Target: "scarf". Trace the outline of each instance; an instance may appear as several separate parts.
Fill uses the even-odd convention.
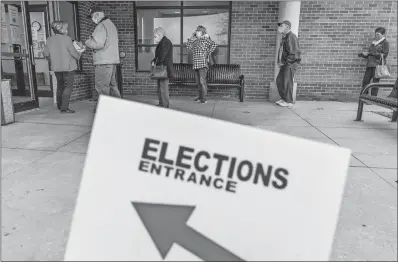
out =
[[[385,37],[382,37],[380,40],[376,41],[376,40],[371,43],[375,46],[376,46],[381,43],[381,42],[385,40]]]

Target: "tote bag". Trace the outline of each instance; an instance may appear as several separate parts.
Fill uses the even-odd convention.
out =
[[[384,55],[382,53],[381,56],[381,64],[376,66],[375,73],[375,78],[387,78],[391,77],[391,69],[390,65],[387,64],[384,59]]]

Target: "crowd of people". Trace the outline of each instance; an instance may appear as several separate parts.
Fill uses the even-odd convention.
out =
[[[77,68],[77,62],[88,47],[93,53],[93,63],[95,67],[95,89],[100,94],[121,97],[116,80],[116,66],[119,62],[119,43],[117,29],[112,21],[97,7],[93,7],[88,16],[96,25],[92,34],[84,43],[72,40],[67,34],[68,24],[62,21],[54,21],[51,26],[55,34],[47,39],[47,43],[44,49],[44,55],[50,61],[51,69],[55,74],[57,81],[57,106],[61,113],[73,113],[76,112],[68,107],[74,81],[74,72]],[[294,103],[293,92],[296,71],[301,61],[301,52],[298,36],[291,31],[291,21],[285,20],[277,24],[277,29],[282,35],[277,61],[279,72],[275,82],[281,99],[275,103],[282,107],[292,107]],[[208,34],[205,26],[199,25],[190,37],[183,45],[193,53],[193,63],[198,91],[198,96],[195,101],[203,104],[207,103],[207,77],[208,71],[214,61],[214,56],[218,51],[217,45]],[[168,37],[164,28],[160,27],[154,29],[154,42],[156,46],[154,57],[150,64],[152,68],[161,66],[166,68],[164,77],[156,79],[159,100],[158,107],[170,108],[169,89],[169,80],[175,76],[175,72],[173,64],[173,44]],[[385,37],[386,29],[382,27],[377,27],[374,40],[369,46],[368,51],[359,53],[358,56],[368,60],[362,83],[362,89],[371,82],[379,82],[380,78],[376,78],[375,71],[376,66],[386,61],[389,51],[389,43]],[[371,95],[377,96],[378,90],[372,88]]]

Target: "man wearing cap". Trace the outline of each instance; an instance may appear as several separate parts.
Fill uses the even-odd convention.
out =
[[[122,97],[117,87],[116,74],[116,65],[120,63],[119,55],[118,36],[117,28],[109,18],[105,16],[103,11],[97,7],[95,7],[90,10],[90,14],[87,16],[96,24],[97,24],[90,38],[85,41],[85,45],[93,50],[93,63],[95,67],[95,88],[99,94],[106,95],[112,95],[118,97]]]
[[[276,83],[281,100],[275,102],[279,105],[283,107],[289,107],[293,106],[293,95],[294,75],[299,63],[301,62],[301,53],[298,38],[291,30],[291,25],[290,21],[286,20],[278,23],[278,30],[282,35],[281,41],[278,54],[278,59],[277,63],[280,68],[276,81]]]

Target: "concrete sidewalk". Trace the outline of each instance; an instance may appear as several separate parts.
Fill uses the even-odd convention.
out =
[[[253,126],[259,128],[350,148],[353,150],[346,189],[331,260],[343,260],[347,261],[360,260],[397,261],[397,175],[397,124],[371,111],[387,111],[377,107],[365,106],[364,122],[355,122],[357,103],[323,102],[298,102],[293,109],[281,108],[271,103],[260,102],[211,101],[204,105],[194,103],[191,98],[173,98],[171,103],[174,109]],[[71,108],[77,110],[76,114],[62,115],[50,106],[16,116],[16,122],[2,128],[2,260],[62,260],[81,176],[93,120],[93,104],[90,100],[72,103]],[[156,105],[156,99],[147,97],[135,97],[129,99]],[[125,115],[126,121],[134,121],[134,116]]]

